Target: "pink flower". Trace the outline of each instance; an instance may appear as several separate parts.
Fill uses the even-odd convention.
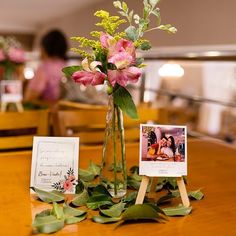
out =
[[[108,78],[112,86],[113,86],[117,83],[124,87],[125,86],[126,86],[128,82],[133,82],[133,83],[137,82],[141,74],[141,69],[134,66],[136,58],[135,52],[135,48],[132,42],[125,39],[121,39],[117,41],[111,36],[107,34],[102,33],[100,39],[100,41],[103,47],[108,50],[108,62],[113,64],[116,66],[116,70],[108,70]]]
[[[135,57],[136,59],[135,52],[135,48],[133,44],[133,42],[123,39],[121,39],[117,41],[111,36],[107,34],[102,33],[100,39],[101,44],[104,48],[108,49],[108,62],[112,63],[116,65],[117,69],[121,69],[126,68],[131,65],[135,64]]]
[[[102,62],[94,61],[89,65],[88,60],[86,57],[81,63],[84,70],[78,71],[74,73],[73,73],[72,77],[76,83],[81,83],[86,86],[89,85],[93,85],[93,86],[101,84],[103,84],[104,80],[106,77],[106,75],[97,68],[97,66],[102,64],[100,63]]]
[[[19,48],[11,47],[9,50],[8,55],[9,59],[14,62],[19,63],[23,63],[25,60],[25,55],[23,50]]]
[[[67,191],[72,191],[73,189],[73,185],[71,181],[67,180],[66,180],[63,185],[64,190]]]
[[[102,45],[102,47],[107,48],[111,47],[112,44],[113,46],[116,42],[116,41],[112,36],[108,34],[102,33],[100,37],[100,41]]]
[[[4,50],[0,49],[0,61],[4,61],[5,60],[5,56],[3,51]]]
[[[140,68],[132,66],[122,70],[108,70],[108,78],[112,86],[113,86],[117,83],[122,86],[124,87],[126,86],[128,82],[133,82],[133,83],[137,82],[142,72]]]
[[[67,180],[71,182],[73,182],[75,180],[75,176],[73,175],[69,175]]]

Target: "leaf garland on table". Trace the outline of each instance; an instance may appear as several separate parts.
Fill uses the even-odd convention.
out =
[[[35,230],[39,233],[53,233],[62,229],[65,225],[78,223],[87,218],[87,212],[85,211],[85,207],[90,211],[99,211],[99,215],[92,216],[91,220],[97,223],[105,224],[110,223],[117,223],[120,227],[124,222],[144,220],[150,220],[158,222],[167,222],[167,216],[185,216],[191,213],[192,207],[185,207],[181,204],[175,207],[171,207],[161,208],[160,205],[171,202],[175,198],[179,198],[180,194],[176,183],[175,178],[169,178],[159,177],[157,182],[156,191],[167,190],[167,194],[162,196],[154,202],[154,200],[146,197],[145,196],[144,203],[135,205],[137,195],[137,191],[140,185],[142,177],[138,175],[138,166],[133,166],[130,170],[130,174],[128,177],[128,181],[131,191],[118,202],[113,200],[106,188],[106,185],[100,184],[94,184],[93,181],[100,173],[100,166],[97,165],[90,161],[89,166],[86,170],[80,169],[79,174],[80,178],[76,186],[76,192],[72,198],[67,199],[63,193],[55,190],[48,192],[34,187],[30,187],[37,195],[40,200],[47,203],[52,203],[53,207],[36,214],[35,218],[32,225]],[[188,195],[191,200],[200,200],[205,196],[200,189],[193,191],[189,191]],[[84,208],[81,211],[80,207]],[[63,203],[61,207],[60,203]]]

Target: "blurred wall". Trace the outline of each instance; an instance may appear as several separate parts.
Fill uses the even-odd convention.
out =
[[[159,6],[161,10],[162,20],[162,24],[170,23],[177,27],[178,31],[177,35],[169,35],[163,32],[158,31],[154,31],[146,34],[146,37],[150,39],[153,46],[170,46],[193,45],[235,44],[236,40],[236,23],[235,19],[236,0],[230,0],[221,1],[209,0],[200,1],[196,0],[180,0],[176,1],[170,0],[162,0]],[[88,36],[90,31],[96,29],[94,25],[96,18],[92,15],[96,10],[103,9],[108,10],[113,13],[116,12],[112,5],[113,0],[101,0],[101,2],[92,5],[86,8],[76,10],[72,13],[51,21],[44,25],[40,25],[35,44],[37,45],[39,37],[49,29],[56,27],[60,28],[65,32],[68,37],[77,35]],[[142,4],[142,0],[126,0],[126,1],[130,7],[140,12]]]

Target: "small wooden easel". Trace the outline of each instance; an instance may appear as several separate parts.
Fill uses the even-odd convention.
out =
[[[184,177],[176,177],[177,179],[177,183],[179,190],[182,202],[185,207],[189,207],[190,206],[190,202],[188,196],[185,185],[183,178]],[[151,178],[147,176],[143,176],[142,179],[141,183],[136,200],[135,204],[142,204],[145,196],[148,185],[150,179]],[[155,192],[155,188],[157,181],[157,177],[153,177],[153,183],[152,181],[151,191]]]
[[[2,102],[1,105],[1,112],[6,112],[8,104],[10,104],[10,103],[15,105],[18,112],[23,112],[24,110],[21,102],[12,102],[6,103],[8,102]]]

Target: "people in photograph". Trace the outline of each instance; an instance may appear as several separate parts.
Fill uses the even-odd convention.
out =
[[[66,61],[67,43],[66,38],[62,32],[58,30],[52,30],[43,36],[40,43],[41,55],[41,63],[38,68],[33,79],[31,80],[26,88],[25,95],[24,97],[26,101],[32,101],[37,100],[46,102],[53,103],[59,100],[61,95],[61,80],[63,75],[62,68],[66,66]]]
[[[168,139],[165,135],[159,142],[158,153],[157,151],[158,156],[164,159],[174,158],[175,152],[175,142],[173,136],[169,136]]]

